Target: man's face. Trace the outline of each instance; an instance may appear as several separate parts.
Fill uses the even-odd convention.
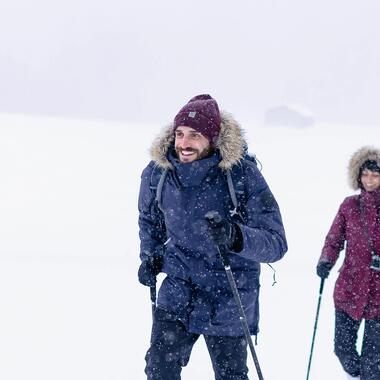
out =
[[[209,140],[204,136],[200,133],[193,129],[189,127],[183,126],[179,126],[175,131],[175,150],[180,161],[184,163],[189,163],[202,158],[206,157],[211,151],[211,146]]]

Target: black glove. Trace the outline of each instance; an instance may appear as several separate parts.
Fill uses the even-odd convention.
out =
[[[156,276],[161,272],[162,266],[162,258],[156,257],[151,257],[151,258],[144,260],[140,265],[138,272],[138,276],[139,282],[143,285],[151,287],[155,285],[156,283]]]
[[[217,222],[208,220],[208,232],[215,245],[225,245],[229,248],[232,248],[234,245],[237,233],[238,226],[236,224],[232,223],[225,219],[220,220],[222,221]]]
[[[330,272],[333,266],[333,263],[323,260],[324,261],[320,261],[317,265],[316,271],[318,276],[322,279],[324,279],[328,278]]]

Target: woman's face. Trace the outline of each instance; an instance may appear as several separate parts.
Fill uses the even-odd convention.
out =
[[[367,169],[364,169],[361,176],[361,182],[365,190],[370,192],[373,191],[377,190],[380,186],[380,174],[379,172],[375,172]]]

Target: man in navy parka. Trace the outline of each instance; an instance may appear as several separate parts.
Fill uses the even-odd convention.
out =
[[[238,312],[217,247],[221,243],[228,247],[230,264],[244,308],[251,335],[258,334],[259,307],[259,287],[260,263],[270,263],[281,259],[288,249],[278,204],[255,163],[247,157],[247,145],[241,128],[231,115],[220,111],[216,102],[210,95],[198,95],[190,100],[177,114],[172,124],[165,128],[154,142],[151,151],[152,160],[142,173],[139,200],[139,220],[141,247],[140,256],[139,281],[145,286],[155,286],[156,275],[161,272],[167,274],[159,290],[152,331],[151,344],[146,356],[146,372],[148,380],[179,380],[181,371],[188,362],[193,345],[200,335],[204,336],[210,354],[216,380],[247,380],[247,345]],[[239,187],[244,196],[241,219],[234,212],[226,175],[227,170],[231,173],[235,188]],[[158,203],[152,179],[168,168]],[[222,223],[212,225],[204,219],[208,211],[216,211],[222,216]]]

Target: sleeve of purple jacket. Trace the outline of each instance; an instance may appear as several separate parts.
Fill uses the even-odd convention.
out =
[[[330,262],[334,265],[339,256],[339,253],[343,250],[346,237],[346,219],[344,211],[346,199],[341,205],[336,216],[335,217],[328,233],[326,237],[325,241],[319,261],[321,260]]]

